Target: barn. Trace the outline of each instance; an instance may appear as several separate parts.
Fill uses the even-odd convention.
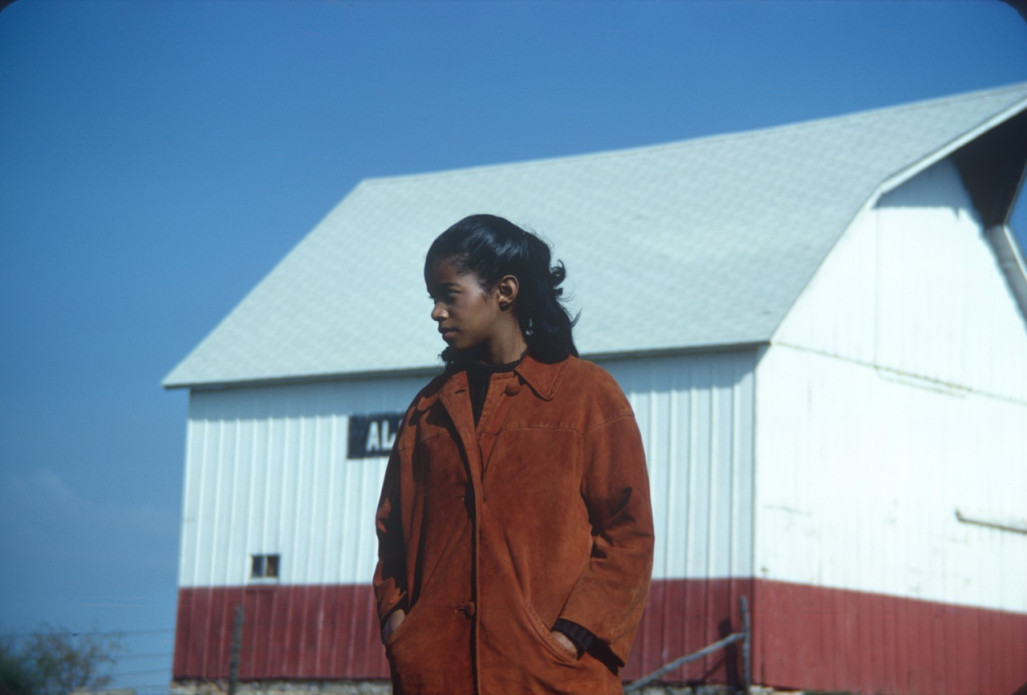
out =
[[[442,365],[421,277],[422,256],[435,235],[465,214],[492,211],[547,237],[567,266],[572,308],[581,312],[575,336],[583,355],[608,368],[628,394],[643,433],[653,491],[657,545],[650,601],[624,680],[631,680],[738,629],[740,595],[751,607],[751,680],[767,687],[876,693],[1008,695],[1027,679],[1027,266],[1008,224],[1027,163],[1027,83],[810,122],[621,151],[363,181],[264,278],[168,376],[163,385],[189,391],[174,681],[196,691],[229,677],[236,607],[243,606],[237,665],[242,682],[317,685],[388,677],[369,585],[375,559],[373,512],[396,424],[412,396]],[[737,645],[665,675],[672,682],[738,684],[743,676]]]

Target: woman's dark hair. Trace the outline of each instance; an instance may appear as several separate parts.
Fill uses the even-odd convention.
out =
[[[536,236],[501,217],[485,214],[468,216],[454,224],[435,239],[427,253],[424,272],[427,279],[435,262],[453,260],[458,273],[474,272],[485,289],[489,289],[505,275],[514,275],[519,281],[519,290],[514,310],[532,356],[542,362],[556,362],[578,354],[572,338],[572,329],[577,319],[572,319],[561,302],[562,288],[566,273],[563,263],[558,261],[552,267],[550,247]],[[441,355],[449,365],[459,357],[448,347]]]

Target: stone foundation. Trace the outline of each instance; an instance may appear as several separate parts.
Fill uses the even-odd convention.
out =
[[[391,683],[384,681],[255,681],[238,683],[235,691],[236,695],[392,695]],[[173,682],[169,690],[169,695],[228,695],[228,681],[195,681]]]
[[[384,681],[256,681],[239,683],[236,688],[236,695],[392,695],[391,683]],[[737,695],[734,687],[719,685],[705,685],[691,686],[655,684],[647,686],[636,692],[640,695]],[[185,681],[171,683],[168,695],[228,695],[228,681]],[[772,695],[773,691],[753,686],[749,695]]]

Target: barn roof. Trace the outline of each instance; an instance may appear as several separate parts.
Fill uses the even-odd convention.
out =
[[[832,247],[861,208],[964,145],[1027,109],[1027,83],[775,128],[618,151],[362,181],[240,303],[166,378],[164,386],[179,387],[418,370],[437,366],[442,344],[431,321],[421,270],[424,252],[436,234],[467,214],[486,212],[502,215],[548,239],[567,266],[570,306],[582,310],[575,336],[581,353],[593,356],[766,343]]]

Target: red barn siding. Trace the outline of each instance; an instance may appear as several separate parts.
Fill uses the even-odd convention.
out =
[[[753,652],[753,681],[778,688],[886,693],[953,695],[1008,695],[1027,680],[1027,615],[890,596],[769,581],[757,581],[752,620],[755,632]]]
[[[856,592],[761,580],[655,580],[633,653],[622,676],[629,681],[739,629],[738,596],[749,595],[754,633],[752,656],[754,682],[783,689],[847,690],[855,692],[954,695],[1008,695],[1027,679],[1027,615]],[[174,668],[175,680],[227,679],[235,608],[241,602],[246,612],[238,673],[241,680],[340,680],[388,678],[388,666],[379,639],[372,591],[369,585],[277,586],[184,589],[180,590]],[[669,682],[741,683],[740,646],[733,646],[665,676]]]
[[[384,652],[380,645],[372,591],[369,585],[304,586],[181,588],[179,596],[173,675],[176,680],[225,679],[228,675],[235,606],[242,603],[245,615],[240,654],[239,674],[240,680],[281,680],[386,678],[389,674]]]

